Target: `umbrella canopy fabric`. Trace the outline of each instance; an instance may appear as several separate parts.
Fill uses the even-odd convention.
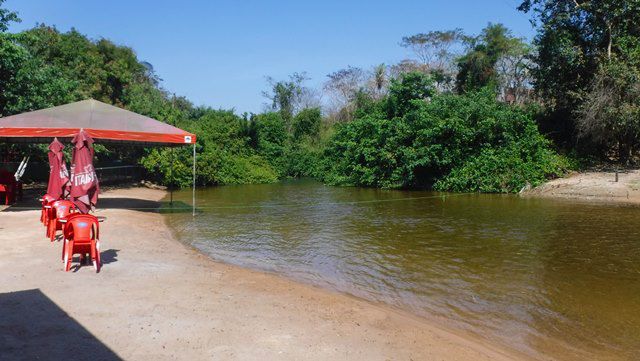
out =
[[[146,143],[150,145],[178,145],[195,144],[196,136],[183,130],[154,119],[91,99],[54,107],[0,118],[0,141],[11,142],[32,142],[47,143],[54,137],[70,139],[75,136],[79,129],[84,129],[92,138],[107,142],[128,143]]]
[[[82,213],[88,213],[88,211],[96,206],[98,199],[99,188],[98,179],[93,166],[93,160],[94,152],[93,145],[94,141],[88,133],[81,129],[78,133],[72,140],[73,145],[70,184],[70,198]]]
[[[49,158],[50,171],[47,192],[51,196],[56,199],[60,199],[67,195],[68,193],[69,174],[64,159],[64,155],[62,151],[64,146],[56,137],[49,146],[48,158]]]

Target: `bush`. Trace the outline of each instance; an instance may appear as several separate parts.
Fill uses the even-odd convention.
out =
[[[427,102],[421,99],[411,99],[403,104],[410,104],[407,111],[389,120],[376,111],[339,127],[325,150],[324,180],[331,184],[396,188],[403,187],[429,187],[435,185],[436,189],[458,191],[513,192],[521,189],[527,182],[537,184],[547,178],[560,175],[568,166],[568,162],[555,153],[548,142],[539,132],[531,114],[520,108],[498,103],[493,91],[487,89],[463,95],[437,95]],[[402,103],[389,98],[386,104],[397,104]]]
[[[249,146],[249,139],[245,134],[244,120],[230,111],[214,110],[202,110],[203,115],[194,121],[178,123],[181,128],[195,133],[198,137],[198,152],[196,170],[196,180],[199,185],[262,183],[275,182],[278,178],[278,174],[266,159],[257,154],[254,149]],[[153,175],[155,180],[167,185],[172,185],[182,187],[190,185],[192,181],[192,158],[191,149],[185,148],[175,149],[153,149],[141,160],[141,164]]]
[[[508,193],[518,191],[527,183],[533,186],[541,185],[547,178],[561,176],[570,165],[566,159],[556,154],[547,147],[541,147],[536,153],[515,145],[510,147],[494,148],[486,148],[477,156],[471,158],[461,166],[454,169],[442,179],[438,180],[434,186],[435,190],[461,192],[469,192]]]

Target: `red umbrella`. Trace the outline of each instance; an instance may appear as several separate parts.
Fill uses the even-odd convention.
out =
[[[72,142],[74,145],[72,157],[70,195],[71,199],[82,213],[87,213],[91,208],[96,206],[98,199],[99,186],[97,177],[93,165],[94,150],[92,145],[94,141],[82,128],[79,133],[73,138]]]
[[[55,138],[49,146],[49,150],[48,155],[50,167],[50,172],[47,190],[47,194],[48,194],[56,199],[60,199],[67,195],[68,191],[69,174],[64,159],[64,155],[62,151],[64,149],[64,145]]]

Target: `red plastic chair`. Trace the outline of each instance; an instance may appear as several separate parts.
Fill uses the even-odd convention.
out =
[[[12,183],[8,183],[8,182],[4,184],[0,184],[0,193],[3,193],[5,199],[4,204],[7,205],[13,204],[15,200],[15,195],[14,184]]]
[[[63,230],[63,224],[59,220],[66,217],[72,213],[76,210],[76,206],[71,201],[67,200],[57,200],[49,205],[47,232],[45,236],[49,237],[51,242],[53,242],[55,238],[57,230]]]
[[[74,254],[80,254],[80,260],[81,264],[85,255],[89,256],[97,273],[101,268],[99,233],[99,221],[94,215],[76,213],[68,216],[66,222],[63,233],[64,237],[63,255],[63,259],[65,271],[69,271]]]
[[[40,221],[46,226],[44,227],[48,227],[48,206],[57,199],[54,198],[54,197],[48,194],[45,194],[40,200],[42,204],[41,214]]]
[[[9,205],[14,203],[18,197],[20,200],[22,196],[22,186],[21,182],[16,181],[13,175],[4,169],[0,169],[0,193],[4,194],[5,201],[5,205]]]

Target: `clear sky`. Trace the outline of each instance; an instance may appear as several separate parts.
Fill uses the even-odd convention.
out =
[[[150,0],[7,0],[4,6],[19,13],[23,23],[12,26],[12,32],[32,27],[38,23],[56,26],[59,30],[66,31],[73,27],[95,40],[103,37],[133,48],[140,59],[151,63],[163,81],[163,87],[176,94],[185,96],[197,105],[207,105],[216,108],[235,108],[237,112],[262,110],[265,100],[260,93],[267,88],[265,76],[269,75],[279,80],[294,72],[306,71],[311,78],[308,85],[317,86],[323,83],[328,73],[350,65],[365,68],[381,63],[392,64],[408,57],[409,52],[397,45],[403,36],[433,30],[444,30],[460,27],[467,33],[476,34],[490,22],[500,22],[511,28],[516,35],[531,38],[534,32],[526,15],[516,11],[519,0],[402,1],[352,0],[281,1],[233,0],[186,0],[180,1]]]

